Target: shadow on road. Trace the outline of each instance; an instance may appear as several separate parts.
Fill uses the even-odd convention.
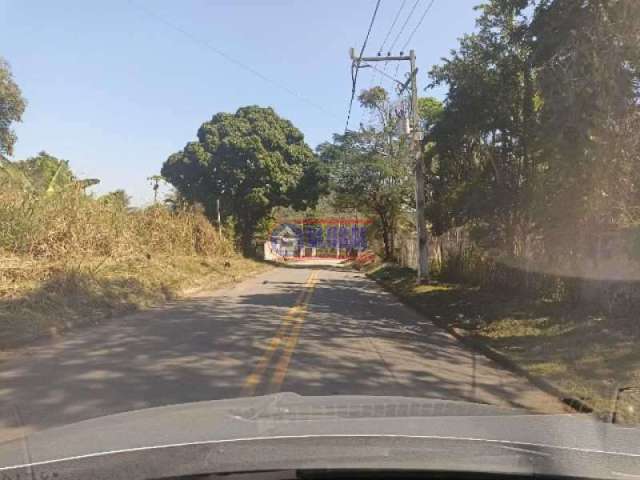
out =
[[[356,270],[350,266],[349,262],[344,260],[330,259],[317,259],[313,260],[297,260],[285,262],[266,262],[271,265],[282,268],[293,269],[314,270],[318,270],[340,272],[355,272]]]
[[[179,403],[241,396],[243,381],[258,362],[289,308],[296,302],[309,270],[322,270],[282,390],[315,395],[350,394],[398,395],[478,401],[499,397],[503,403],[515,405],[528,385],[521,382],[510,382],[458,344],[443,331],[424,321],[368,279],[339,267],[312,265],[304,267],[293,281],[285,269],[274,271],[250,284],[251,289],[231,289],[218,295],[177,302],[120,319],[108,325],[70,335],[64,339],[31,348],[17,357],[5,361],[0,368],[0,439],[13,435],[21,428],[38,429],[127,410]]]

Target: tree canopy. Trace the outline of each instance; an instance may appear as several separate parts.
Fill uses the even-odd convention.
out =
[[[25,109],[26,103],[22,96],[20,89],[13,79],[9,66],[5,60],[0,57],[0,157],[13,154],[13,149],[16,139],[16,135],[11,127],[12,123],[21,121],[22,115]]]
[[[220,201],[223,218],[232,217],[239,230],[241,244],[246,251],[250,250],[253,234],[257,225],[277,206],[292,206],[298,209],[304,209],[315,204],[324,187],[324,174],[312,151],[304,140],[303,134],[289,121],[278,116],[273,109],[247,105],[234,113],[218,113],[209,121],[202,124],[197,134],[198,141],[188,143],[182,151],[173,154],[165,161],[161,173],[187,201],[201,203],[210,216],[214,216],[216,200]]]
[[[564,259],[587,254],[590,233],[636,221],[640,197],[640,156],[638,128],[640,120],[640,3],[635,0],[491,0],[479,7],[478,31],[462,38],[458,49],[430,72],[433,84],[449,87],[444,107],[427,140],[433,144],[429,181],[431,198],[429,216],[436,234],[456,225],[472,225],[482,240],[510,255],[524,255],[534,242],[548,253],[560,252]]]
[[[0,166],[0,176],[7,186],[34,193],[50,193],[61,190],[72,185],[78,185],[82,187],[87,187],[97,183],[97,180],[92,179],[78,180],[70,169],[68,160],[59,159],[42,150],[35,156],[22,161],[11,162],[4,160]]]

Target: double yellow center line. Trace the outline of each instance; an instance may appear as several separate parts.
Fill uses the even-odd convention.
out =
[[[254,395],[259,386],[267,381],[265,374],[277,356],[276,363],[271,372],[267,387],[267,393],[274,393],[279,391],[287,372],[288,367],[302,328],[309,303],[317,282],[317,272],[312,272],[307,279],[302,290],[296,300],[295,304],[284,315],[275,336],[271,339],[264,353],[253,372],[245,379],[243,390],[243,394],[247,396]]]

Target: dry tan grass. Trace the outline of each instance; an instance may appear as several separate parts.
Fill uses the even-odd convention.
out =
[[[70,189],[60,193],[48,195],[36,195],[17,192],[0,192],[0,249],[15,255],[23,255],[28,258],[53,260],[89,257],[126,258],[142,254],[227,255],[233,253],[232,245],[227,241],[218,237],[217,232],[202,214],[189,209],[172,212],[161,206],[155,206],[140,210],[130,210],[121,202],[92,198],[78,190]]]
[[[264,267],[259,263],[237,256],[230,241],[219,237],[217,231],[202,214],[189,209],[172,212],[161,206],[132,211],[121,203],[93,198],[76,189],[52,195],[35,195],[12,191],[0,192],[0,348],[16,345],[41,335],[57,332],[81,324],[92,323],[111,316],[174,298],[184,291],[202,286],[214,287],[240,279]]]

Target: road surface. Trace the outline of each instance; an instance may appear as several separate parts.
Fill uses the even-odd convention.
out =
[[[310,395],[362,394],[411,396],[476,401],[507,406],[522,406],[538,412],[563,412],[562,404],[484,357],[468,350],[445,332],[407,308],[365,276],[329,263],[275,268],[235,286],[131,315],[98,327],[82,329],[57,340],[49,340],[0,359],[0,442],[36,430],[127,410],[178,403],[288,391]]]

